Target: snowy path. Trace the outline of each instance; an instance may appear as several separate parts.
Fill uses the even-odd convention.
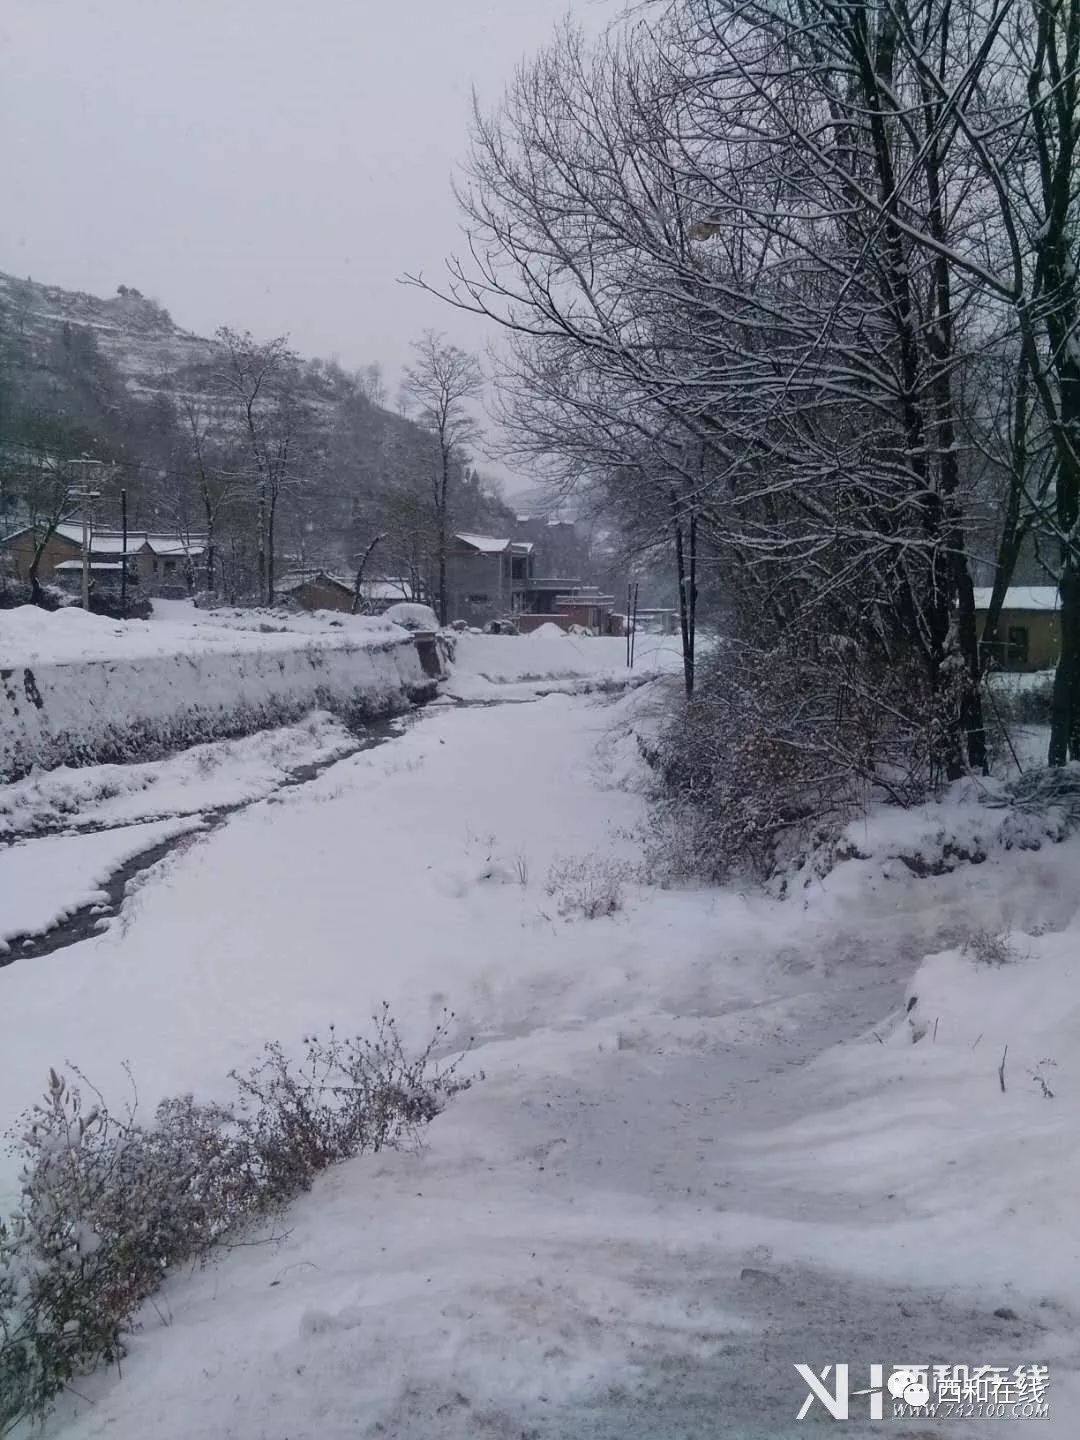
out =
[[[818,1426],[794,1421],[804,1393],[792,1365],[884,1362],[1052,1363],[1057,1417],[1035,1433],[1072,1434],[1074,1255],[1042,1255],[1019,1189],[990,1204],[985,1169],[952,1173],[935,1127],[950,1101],[910,1071],[912,1048],[883,1045],[921,955],[980,926],[1064,925],[1074,909],[1075,846],[1008,859],[1019,882],[1007,890],[992,863],[953,877],[878,883],[852,863],[815,894],[780,904],[733,891],[661,889],[624,879],[622,909],[604,919],[565,918],[547,877],[592,854],[629,866],[640,860],[643,805],[631,785],[634,748],[623,723],[642,695],[608,703],[556,695],[527,706],[431,712],[391,745],[341,761],[312,783],[250,807],[157,870],[113,933],[0,975],[0,1125],[27,1103],[49,1064],[70,1056],[104,1087],[119,1085],[118,1060],[130,1058],[144,1100],[192,1085],[202,1092],[272,1036],[288,1041],[329,1022],[357,1028],[384,997],[417,1039],[449,1004],[487,1077],[432,1126],[423,1152],[364,1158],[330,1173],[288,1213],[283,1238],[234,1251],[203,1273],[173,1278],[133,1342],[123,1373],[89,1377],[51,1423],[51,1434],[189,1440],[366,1436],[637,1440],[641,1437],[793,1436]],[[892,1137],[916,1116],[938,1171],[897,1170]],[[885,1433],[929,1436],[954,1430],[922,1419]]]

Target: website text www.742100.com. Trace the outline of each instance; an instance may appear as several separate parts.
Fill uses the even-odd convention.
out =
[[[853,1418],[853,1412],[868,1419],[933,1417],[954,1418],[1048,1418],[1049,1367],[1033,1363],[1012,1366],[979,1365],[913,1364],[888,1366],[873,1363],[869,1368],[869,1386],[853,1389],[847,1363],[826,1364],[819,1372],[801,1362],[794,1367],[808,1388],[796,1416],[803,1421],[816,1405],[838,1420]]]

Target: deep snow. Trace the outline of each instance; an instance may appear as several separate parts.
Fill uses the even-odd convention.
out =
[[[365,1158],[333,1170],[281,1220],[277,1236],[168,1283],[117,1373],[86,1377],[50,1423],[49,1434],[73,1437],[493,1437],[794,1436],[816,1426],[794,1421],[804,1393],[793,1364],[1050,1363],[1051,1417],[1035,1434],[1075,1434],[1079,1257],[1073,1213],[1080,1162],[1075,839],[925,878],[883,862],[895,840],[887,815],[863,828],[860,852],[782,903],[733,889],[661,888],[648,882],[632,721],[666,701],[660,685],[615,699],[554,694],[528,705],[434,710],[388,745],[340,761],[311,783],[256,803],[164,864],[107,935],[0,973],[0,1126],[32,1100],[50,1065],[68,1057],[114,1094],[129,1058],[145,1105],[167,1090],[212,1088],[272,1036],[289,1042],[329,1021],[357,1029],[385,997],[416,1040],[448,1004],[487,1078],[432,1125],[422,1152]],[[462,664],[532,686],[521,654],[574,641],[528,639],[500,650]],[[997,969],[949,945],[1008,928],[1013,960]],[[581,883],[615,887],[622,908],[591,921],[572,908]],[[884,1433],[951,1435],[956,1421],[918,1421]],[[1007,1092],[996,1072],[1008,1042]],[[0,1192],[14,1182],[0,1161]]]

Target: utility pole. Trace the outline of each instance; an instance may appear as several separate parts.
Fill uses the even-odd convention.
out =
[[[100,498],[101,492],[89,487],[89,475],[93,467],[101,466],[103,462],[83,458],[76,462],[82,478],[81,486],[71,491],[71,498],[80,500],[82,504],[82,605],[85,610],[89,611],[90,581],[91,523],[91,506],[93,501]]]

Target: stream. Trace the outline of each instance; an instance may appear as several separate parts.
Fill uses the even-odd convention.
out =
[[[419,709],[406,714],[374,719],[349,728],[358,741],[352,749],[325,760],[302,765],[291,771],[270,797],[266,795],[199,811],[190,818],[203,822],[198,829],[188,830],[153,844],[118,866],[100,886],[100,894],[90,903],[75,909],[64,919],[41,933],[11,935],[7,940],[8,949],[0,952],[0,969],[19,960],[40,957],[78,943],[101,932],[120,914],[132,881],[162,862],[172,851],[197,843],[223,825],[233,814],[264,802],[286,790],[308,784],[329,770],[363,752],[387,743],[401,735],[403,727],[419,716]],[[151,819],[168,819],[168,814],[155,817],[141,816],[137,821],[108,825],[88,826],[77,833],[91,835],[113,830],[135,828]],[[17,843],[32,844],[46,835],[21,836]]]

